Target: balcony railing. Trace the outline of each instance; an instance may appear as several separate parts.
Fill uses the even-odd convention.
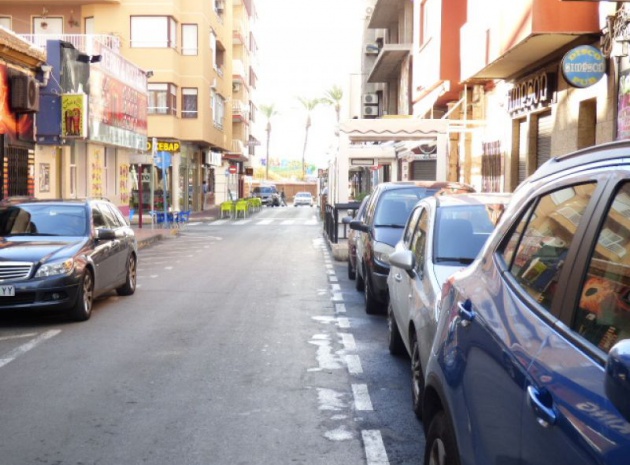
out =
[[[98,43],[107,47],[114,52],[120,54],[121,44],[120,38],[114,35],[98,34],[20,34],[21,37],[45,51],[47,40],[60,40],[71,43],[76,49],[89,55],[93,54],[92,49],[94,43]]]

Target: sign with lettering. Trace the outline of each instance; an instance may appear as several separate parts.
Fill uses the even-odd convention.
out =
[[[517,82],[508,94],[508,111],[510,114],[521,113],[548,106],[551,104],[555,83],[555,74],[543,72]]]
[[[566,80],[571,86],[579,88],[585,88],[595,84],[602,78],[606,71],[606,61],[602,52],[595,47],[588,45],[582,45],[572,49],[564,55],[561,65],[563,75]]]
[[[157,143],[156,151],[161,152],[179,153],[181,145],[179,141],[165,140],[159,140],[158,138]],[[152,153],[153,147],[153,142],[151,139],[147,139],[147,151]]]

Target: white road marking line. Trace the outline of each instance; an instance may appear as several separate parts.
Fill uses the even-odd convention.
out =
[[[338,313],[346,313],[346,308],[344,303],[336,303],[335,306],[335,311]]]
[[[332,300],[334,302],[343,302],[344,298],[342,293],[333,293]]]
[[[0,341],[10,340],[15,339],[26,338],[35,336],[38,333],[24,333],[26,334],[22,334],[9,336],[0,337]]]
[[[0,367],[2,367],[9,363],[19,356],[34,348],[38,345],[46,340],[51,338],[55,336],[61,332],[61,330],[50,330],[41,334],[37,337],[26,343],[14,349],[7,354],[2,358],[0,358]]]
[[[281,225],[290,225],[294,223],[294,220],[285,220],[281,222]]]
[[[352,334],[346,333],[340,333],[342,343],[345,349],[351,351],[356,349],[356,345],[355,340]]]
[[[256,223],[259,225],[267,225],[272,223],[274,221],[270,219],[264,219],[266,220],[262,220]]]
[[[369,395],[368,388],[366,384],[352,384],[352,388],[355,406],[355,409],[359,411],[373,411],[373,406]]]
[[[345,329],[350,328],[350,320],[347,318],[343,317],[339,317],[337,320],[338,322],[338,326],[341,328]]]
[[[338,278],[335,276],[331,275],[330,277],[329,275],[329,280],[332,282],[338,282]]]
[[[367,465],[389,465],[389,462],[380,431],[378,430],[362,430],[362,437],[367,460]]]
[[[331,290],[334,292],[340,291],[341,289],[339,284],[331,284]]]
[[[362,374],[363,371],[360,359],[358,355],[346,355],[344,358],[350,374],[355,375]]]
[[[213,221],[212,224],[215,225],[219,225],[227,223],[231,220],[229,219],[218,219],[220,220]]]
[[[163,268],[166,270],[171,270],[174,268],[171,266],[167,266]]]

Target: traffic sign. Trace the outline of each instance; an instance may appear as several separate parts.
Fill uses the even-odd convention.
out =
[[[237,166],[235,165],[230,165],[228,169],[231,174],[236,174],[237,172]]]

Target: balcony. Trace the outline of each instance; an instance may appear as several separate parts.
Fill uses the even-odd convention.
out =
[[[114,35],[100,34],[19,34],[22,38],[45,51],[47,40],[59,40],[71,43],[76,49],[87,54],[92,54],[93,43],[98,43],[107,47],[115,53],[120,54],[121,43],[120,38]]]
[[[232,101],[232,122],[248,122],[249,118],[250,110],[248,105],[243,102],[239,101]]]
[[[503,0],[496,0],[492,6],[493,18],[483,23],[470,21],[461,28],[461,45],[460,49],[462,81],[498,79],[507,79],[557,51],[567,47],[581,39],[587,43],[595,40],[600,34],[598,2],[559,2],[555,0],[532,0],[521,2],[507,2]]]
[[[386,29],[390,28],[391,25],[397,23],[399,19],[399,10],[401,6],[401,0],[378,0],[375,5],[367,28],[376,29],[381,28]]]
[[[402,63],[411,52],[412,48],[412,44],[386,44],[381,48],[373,68],[370,73],[368,79],[369,83],[389,82],[395,80],[399,77]]]

